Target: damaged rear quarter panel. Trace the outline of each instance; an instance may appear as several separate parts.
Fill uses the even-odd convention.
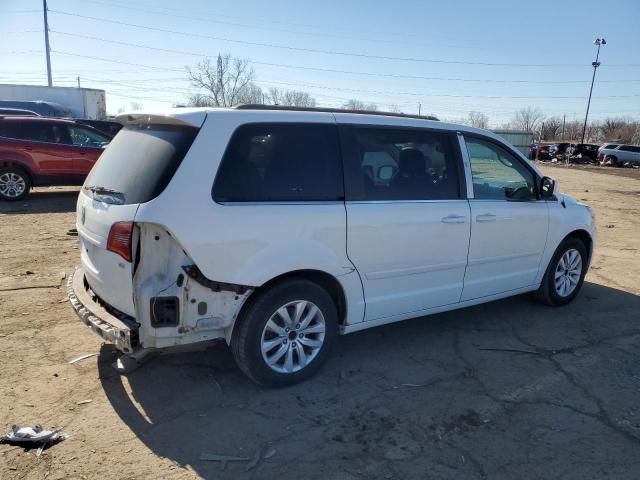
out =
[[[251,287],[234,291],[223,288],[212,288],[187,275],[182,267],[194,265],[193,260],[187,255],[182,247],[165,228],[160,225],[151,223],[139,223],[140,253],[139,263],[134,275],[134,301],[136,308],[136,317],[140,325],[140,343],[145,348],[162,348],[179,345],[185,345],[220,338],[229,339],[234,322],[242,306],[252,291]],[[177,297],[179,301],[179,317],[177,326],[151,327],[151,305],[153,297]]]

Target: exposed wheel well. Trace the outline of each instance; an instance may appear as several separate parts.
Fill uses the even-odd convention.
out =
[[[258,288],[256,291],[262,291],[271,287],[278,283],[291,278],[302,278],[315,283],[327,291],[335,303],[338,313],[339,324],[343,325],[346,320],[347,312],[346,297],[343,289],[338,280],[332,275],[322,271],[316,270],[296,270],[278,276],[270,280]]]
[[[33,185],[33,177],[29,169],[23,164],[22,163],[10,160],[0,160],[0,168],[6,167],[10,167],[19,169],[25,172],[26,174],[29,178],[30,183]]]
[[[570,238],[575,238],[579,240],[584,244],[586,249],[587,249],[587,253],[589,257],[587,262],[590,263],[592,252],[593,241],[590,234],[584,230],[575,230],[566,236],[565,239]]]

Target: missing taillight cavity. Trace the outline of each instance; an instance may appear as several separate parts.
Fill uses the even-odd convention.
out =
[[[112,225],[108,235],[107,246],[107,250],[111,251],[119,255],[127,261],[132,262],[132,246],[133,222],[117,222]]]

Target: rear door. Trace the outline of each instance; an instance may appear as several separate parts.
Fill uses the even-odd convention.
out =
[[[73,147],[72,152],[74,174],[85,176],[89,173],[109,142],[110,138],[92,129],[76,125],[68,125],[68,131],[70,142]]]
[[[74,174],[72,153],[72,149],[66,128],[63,124],[40,120],[22,122],[22,131],[21,136],[24,140],[22,147],[27,154],[33,159],[38,174],[50,177],[59,177],[61,182],[69,179]]]
[[[540,267],[540,261],[545,247],[548,228],[548,208],[546,202],[536,200],[535,174],[521,159],[498,143],[484,137],[466,136],[465,141],[473,181],[473,198],[469,199],[471,211],[471,236],[467,269],[465,275],[462,301],[503,293],[532,285]]]
[[[347,253],[359,273],[363,284],[366,304],[365,320],[369,321],[419,313],[433,308],[458,302],[462,291],[470,233],[470,210],[459,181],[462,177],[459,166],[455,134],[427,129],[359,126],[342,126],[341,133],[343,143],[347,197]]]
[[[133,222],[139,205],[150,201],[162,192],[170,181],[190,147],[199,129],[188,125],[145,123],[134,123],[124,127],[106,149],[84,184],[77,203],[77,225],[79,236],[82,262],[88,283],[96,294],[111,306],[131,316],[135,316],[132,285],[133,263],[126,260],[122,256],[107,249],[109,233],[116,222]],[[136,232],[134,228],[131,243],[135,260]]]

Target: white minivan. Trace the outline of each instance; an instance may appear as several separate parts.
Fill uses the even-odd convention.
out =
[[[69,298],[78,315],[93,330],[125,353],[135,356],[153,350],[220,339],[227,341],[241,370],[262,385],[285,386],[311,376],[326,359],[337,335],[529,292],[550,305],[565,305],[579,293],[593,253],[595,234],[594,214],[589,207],[557,191],[556,181],[542,175],[522,154],[492,132],[420,117],[401,115],[246,105],[229,109],[205,108],[126,114],[117,118],[124,126],[107,148],[85,182],[76,204],[82,265],[69,280]]]

